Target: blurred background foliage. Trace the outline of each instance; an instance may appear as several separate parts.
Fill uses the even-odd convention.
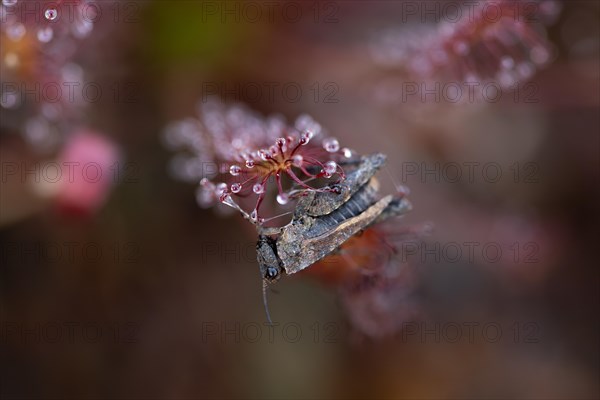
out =
[[[0,269],[0,393],[3,398],[484,398],[598,398],[598,311],[599,45],[599,10],[597,2],[565,1],[558,21],[548,29],[548,37],[557,49],[557,59],[534,76],[536,102],[515,101],[508,93],[498,103],[475,105],[385,103],[375,95],[387,75],[371,60],[369,48],[373,36],[383,29],[398,26],[402,1],[296,2],[304,16],[294,24],[275,11],[273,21],[251,22],[207,14],[201,1],[152,1],[134,3],[130,22],[103,17],[76,57],[100,86],[133,84],[130,101],[115,102],[109,95],[86,110],[87,124],[117,143],[129,168],[114,183],[105,206],[87,216],[62,213],[51,199],[38,197],[30,179],[10,178],[2,180],[2,265]],[[169,121],[195,115],[196,105],[214,84],[223,85],[225,100],[244,102],[262,114],[281,113],[289,120],[308,112],[345,145],[364,153],[382,151],[389,155],[388,172],[410,188],[414,211],[400,222],[404,225],[432,221],[436,228],[426,243],[495,242],[503,245],[535,243],[537,250],[534,264],[506,257],[494,264],[479,257],[452,262],[427,257],[418,264],[420,317],[412,323],[435,330],[435,324],[494,323],[502,327],[502,337],[496,342],[484,339],[476,328],[475,342],[436,340],[434,334],[401,334],[376,341],[362,336],[349,325],[332,289],[300,276],[284,280],[270,297],[271,314],[280,325],[274,328],[274,343],[269,343],[254,249],[255,232],[236,215],[226,216],[197,207],[194,197],[195,185],[179,182],[169,175],[170,153],[160,140]],[[407,174],[407,163],[432,165],[464,162],[499,163],[504,176],[493,184],[479,178],[455,183]],[[2,129],[0,154],[3,164],[14,162],[29,165],[49,159],[24,144],[18,125]],[[64,323],[102,327],[99,340],[84,340],[78,327],[73,341],[67,340]],[[263,336],[255,343],[225,332],[258,323]],[[514,180],[512,165],[536,165],[536,181]],[[277,85],[272,99],[264,90],[260,99],[239,89],[267,82]],[[287,323],[299,324],[303,334],[296,344],[284,339],[280,328]],[[279,89],[290,81],[303,88],[299,101],[288,101]],[[50,322],[62,326],[62,338],[54,343],[39,335]],[[515,337],[515,329],[533,328],[534,344]],[[82,248],[91,243],[103,250],[101,257],[86,258]],[[64,250],[58,260],[45,256],[43,250],[57,244]],[[395,190],[383,171],[383,192]],[[67,255],[68,243],[74,243],[73,257]],[[324,23],[331,11],[336,22]],[[323,102],[330,93],[337,102]],[[14,324],[35,333],[24,334]],[[336,91],[323,87],[332,81]]]

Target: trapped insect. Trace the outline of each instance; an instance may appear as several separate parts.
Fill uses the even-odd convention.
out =
[[[331,184],[321,191],[304,191],[299,199],[290,222],[282,227],[267,227],[255,222],[259,236],[257,246],[257,257],[261,275],[263,279],[263,297],[268,320],[271,321],[267,306],[266,294],[268,285],[274,283],[284,275],[290,275],[305,269],[329,255],[336,252],[343,243],[366,228],[395,216],[400,215],[410,210],[411,206],[409,202],[402,194],[385,196],[379,199],[379,184],[375,175],[384,164],[386,159],[385,155],[378,153],[360,158],[342,182]],[[256,221],[244,211],[237,207],[249,221]]]

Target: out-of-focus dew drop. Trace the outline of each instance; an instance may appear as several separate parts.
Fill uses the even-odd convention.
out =
[[[8,67],[6,68],[14,69],[18,67],[20,63],[19,56],[15,53],[11,52],[7,52],[4,58],[4,64]]]
[[[26,32],[26,26],[20,23],[16,23],[12,25],[11,25],[6,29],[6,33],[9,39],[13,40],[14,41],[18,41],[24,36]]]
[[[196,199],[197,203],[201,208],[206,209],[211,207],[214,203],[214,196],[212,191],[202,186],[198,186],[196,190]]]
[[[292,157],[292,165],[294,165],[296,167],[301,167],[303,164],[303,156],[298,154],[297,154]]]
[[[54,129],[52,127],[48,119],[41,116],[34,116],[25,122],[24,137],[29,144],[38,152],[43,153],[47,153],[53,150],[60,140],[59,133]]]
[[[339,142],[337,139],[333,138],[329,138],[324,140],[323,145],[324,149],[328,152],[329,152],[333,153],[338,151],[340,147]]]
[[[73,26],[72,33],[73,31],[74,36],[80,39],[85,38],[93,29],[93,24],[91,21],[87,20],[83,20],[77,21]]]
[[[18,107],[20,102],[20,97],[18,93],[14,92],[10,92],[8,93],[4,93],[0,98],[0,107],[7,109],[12,109]]]
[[[40,42],[44,43],[48,43],[53,37],[54,32],[52,28],[48,26],[49,27],[40,28],[37,32],[37,38]]]

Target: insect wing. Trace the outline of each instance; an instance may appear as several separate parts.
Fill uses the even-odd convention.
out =
[[[388,207],[394,196],[388,195],[372,205],[359,215],[343,221],[336,227],[318,236],[306,240],[306,227],[303,225],[290,225],[289,228],[284,230],[281,237],[278,241],[278,254],[282,262],[287,274],[293,274],[308,267],[326,256],[337,249],[347,240],[354,235],[371,224]],[[313,225],[316,219],[311,221]]]
[[[363,157],[359,165],[346,175],[346,179],[340,183],[331,187],[337,191],[325,192],[311,193],[299,200],[295,213],[298,216],[308,215],[317,217],[331,213],[343,205],[373,177],[385,163],[386,159],[385,155],[380,153],[376,153],[371,155]]]
[[[404,197],[395,197],[381,214],[373,221],[372,225],[378,224],[387,220],[391,218],[399,216],[404,214],[412,210],[412,205],[408,199]]]

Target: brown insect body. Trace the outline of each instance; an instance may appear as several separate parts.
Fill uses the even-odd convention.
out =
[[[353,170],[348,173],[344,181],[330,186],[331,191],[309,192],[299,199],[291,222],[282,228],[259,228],[259,238],[257,246],[257,253],[260,270],[265,285],[276,281],[283,275],[299,272],[334,252],[347,240],[369,226],[405,212],[410,209],[410,203],[404,197],[388,195],[378,200],[378,182],[374,176],[385,162],[385,155],[377,153],[363,158]]]

